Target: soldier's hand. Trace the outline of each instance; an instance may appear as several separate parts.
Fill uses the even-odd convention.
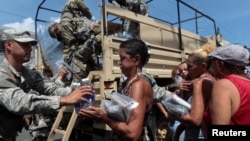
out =
[[[68,73],[68,71],[67,67],[63,66],[62,66],[59,71],[57,79],[60,80],[62,80],[64,76]]]
[[[88,102],[88,100],[83,97],[86,95],[93,95],[94,91],[93,92],[92,86],[80,86],[80,87],[71,92],[69,95],[62,97],[60,103],[61,101],[61,105],[69,105],[77,103],[81,101]]]

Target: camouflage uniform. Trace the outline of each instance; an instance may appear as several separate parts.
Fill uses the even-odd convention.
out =
[[[138,13],[144,15],[148,15],[148,7],[146,3],[142,0],[109,0],[109,2],[116,6],[117,6],[128,9],[129,10],[133,12]],[[129,34],[132,38],[139,38],[139,23],[131,21],[132,20],[125,19],[123,22],[123,30]]]
[[[92,13],[89,10],[89,9],[84,3],[82,0],[68,0],[65,5],[62,11],[61,22],[62,25],[65,22],[67,22],[73,18],[81,18],[85,17],[89,19],[93,18],[92,17]]]
[[[93,53],[95,53],[97,49],[100,44],[96,39],[96,35],[100,33],[100,25],[95,22],[91,20],[92,14],[82,0],[68,0],[63,9],[60,23],[62,26],[62,41],[64,45],[63,53],[64,61],[69,64],[73,64],[73,70],[74,76],[73,81],[79,81],[83,78],[87,76],[88,72],[96,68],[93,66],[95,65],[94,60],[92,57]]]
[[[64,61],[69,64],[73,63],[74,82],[75,81],[81,82],[80,81],[81,79],[87,76],[88,72],[95,69],[95,65],[94,60],[92,56],[96,51],[100,49],[100,43],[96,38],[95,34],[96,35],[101,32],[100,31],[100,25],[97,25],[92,21],[86,18],[74,18],[69,21],[64,23],[62,26],[61,33],[62,33],[61,38],[62,43],[63,42],[64,46],[62,54],[64,58]]]
[[[30,118],[31,123],[29,125],[28,129],[32,138],[32,141],[46,141],[48,137],[50,131],[52,127],[54,122],[57,115],[57,111],[53,111],[55,112],[43,113],[41,113],[33,115]],[[51,78],[50,80],[49,79],[45,81],[49,81],[51,80],[55,82],[58,86],[62,86],[63,87],[65,86],[63,82],[55,78]],[[67,89],[65,90],[71,92],[71,88],[69,87],[65,87]],[[39,95],[39,93],[35,91],[33,91],[35,95],[36,94]],[[68,120],[64,121],[67,122],[68,122]],[[68,123],[63,123],[66,124]]]
[[[69,94],[71,90],[60,87],[52,81],[46,80],[36,71],[23,67],[22,72],[18,73],[10,64],[7,60],[8,59],[4,59],[0,64],[0,112],[1,110],[0,119],[0,139],[2,138],[6,140],[14,141],[19,131],[21,131],[24,126],[23,116],[27,114],[44,113],[54,112],[56,110],[60,108],[60,100],[62,96]],[[42,95],[37,95],[32,91],[35,91]]]

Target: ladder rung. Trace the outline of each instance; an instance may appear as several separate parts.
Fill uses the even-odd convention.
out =
[[[57,133],[64,135],[66,132],[65,130],[55,129],[54,128],[54,132]]]
[[[58,109],[58,113],[52,127],[48,137],[48,140],[46,141],[53,141],[53,140],[55,133],[63,134],[62,141],[68,141],[70,136],[73,129],[74,128],[76,128],[75,125],[78,121],[78,115],[76,111],[75,110],[74,105],[66,105],[68,106],[63,106],[59,111]],[[59,129],[60,124],[63,119],[64,113],[71,113],[71,116],[67,126],[65,130]],[[96,75],[100,76],[101,78],[98,79],[102,79],[102,76],[103,78],[101,71],[91,71],[88,77],[91,81],[93,76],[94,77]],[[100,101],[101,101],[101,97],[96,98]]]

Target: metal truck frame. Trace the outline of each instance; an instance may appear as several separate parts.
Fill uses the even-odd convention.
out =
[[[118,85],[121,74],[120,68],[118,63],[119,59],[118,48],[119,50],[119,44],[126,39],[116,36],[117,33],[122,31],[122,25],[116,19],[128,19],[139,23],[140,32],[139,35],[140,39],[150,44],[150,48],[151,56],[147,65],[145,66],[146,72],[153,76],[157,82],[158,85],[165,86],[170,78],[172,69],[178,65],[187,58],[187,55],[192,51],[200,47],[206,43],[210,43],[216,45],[221,41],[220,36],[216,31],[215,21],[208,16],[198,11],[182,1],[178,0],[177,1],[178,12],[180,12],[179,5],[183,4],[209,19],[214,23],[214,30],[215,34],[209,37],[203,37],[195,33],[182,29],[181,28],[181,23],[186,21],[181,21],[178,17],[178,27],[171,24],[149,16],[145,16],[108,4],[106,4],[104,0],[100,6],[102,31],[100,35],[102,47],[99,56],[99,63],[101,70],[91,71],[88,76],[94,87],[96,94],[96,99],[97,107],[103,99],[108,99],[108,94],[117,90]],[[43,3],[47,0],[43,0],[38,8],[36,16],[36,28],[37,26],[37,22],[47,22],[44,20],[38,19],[39,9],[48,10],[52,12],[61,12],[55,10],[42,7]],[[98,122],[94,122],[93,128],[100,130],[108,131],[112,130],[108,126],[103,123]],[[38,69],[44,70],[50,66],[41,64],[41,49],[36,52],[37,56]],[[167,120],[160,120],[156,126],[162,129],[161,124],[167,125]],[[169,138],[159,139],[156,132],[156,140],[169,140]],[[165,117],[158,117],[159,120]],[[116,17],[111,19],[110,17]],[[192,18],[187,20],[193,20]]]

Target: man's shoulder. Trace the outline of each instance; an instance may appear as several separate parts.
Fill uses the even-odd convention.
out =
[[[68,0],[65,4],[64,9],[66,9],[71,8],[69,9],[73,8],[78,7],[79,3],[83,3],[83,1],[81,0]]]
[[[7,66],[4,62],[1,62],[0,65],[0,76],[2,74],[6,74],[9,70]]]
[[[0,68],[0,79],[9,75],[8,74],[7,72],[8,72],[6,69],[2,68]]]
[[[13,87],[15,86],[14,81],[15,77],[14,79],[13,74],[11,74],[11,73],[8,69],[4,68],[0,68],[0,88],[4,88]]]

